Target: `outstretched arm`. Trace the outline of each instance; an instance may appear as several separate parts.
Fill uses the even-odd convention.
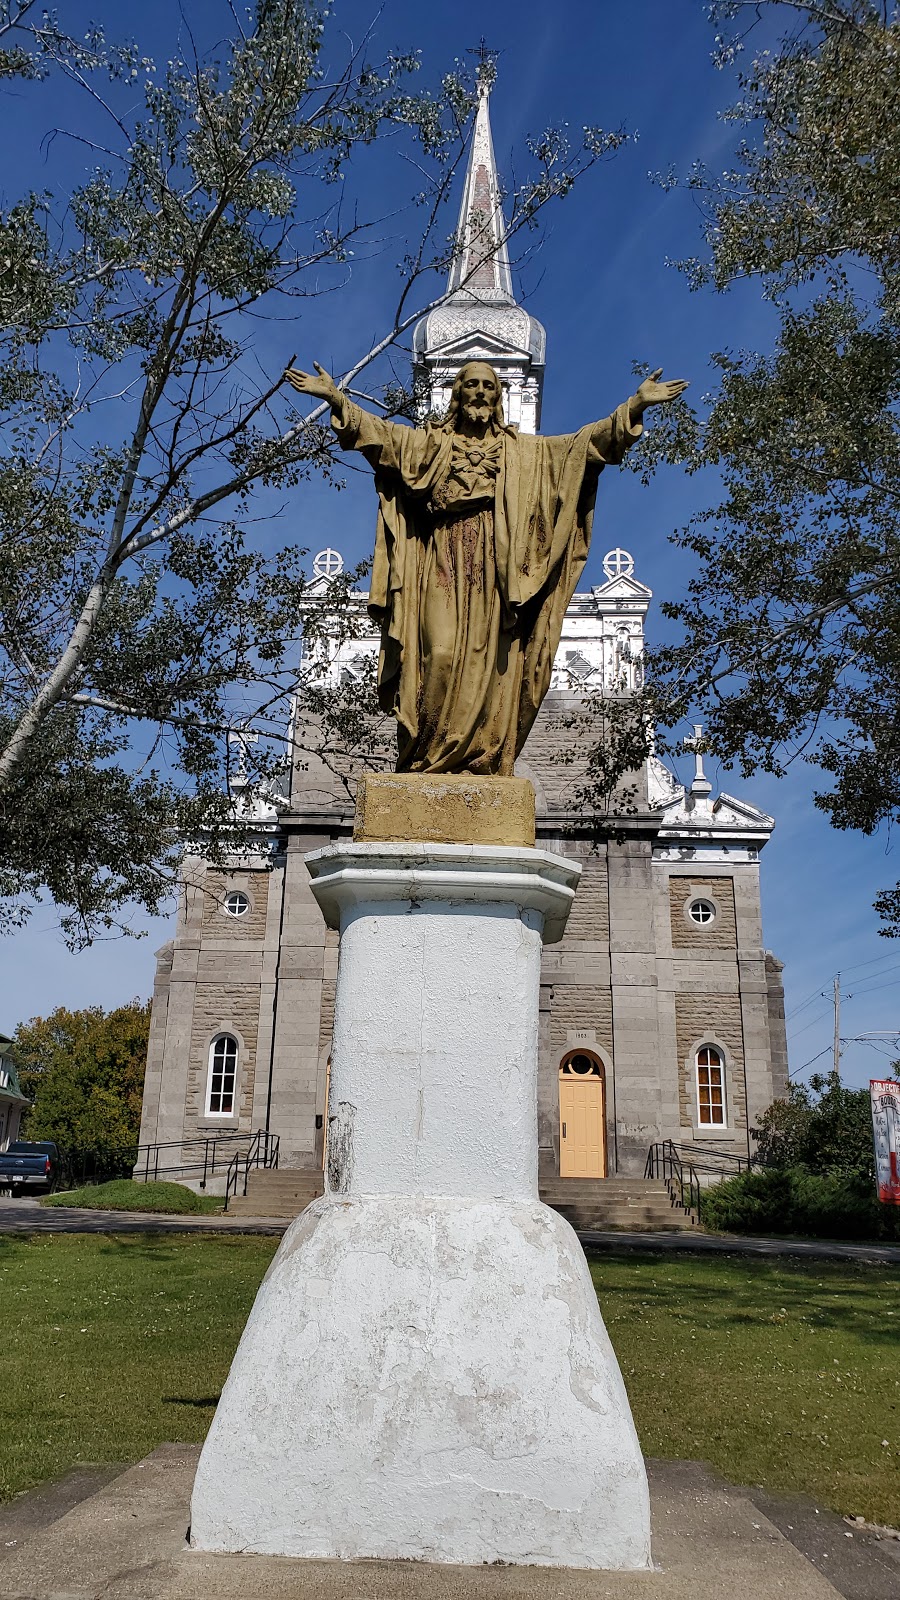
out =
[[[619,464],[628,450],[641,436],[643,429],[643,413],[651,406],[670,402],[683,392],[689,384],[682,380],[659,382],[662,369],[658,369],[640,384],[636,394],[623,404],[609,417],[595,424],[591,434],[591,443],[602,464]]]
[[[659,383],[663,368],[655,370],[640,386],[637,392],[628,402],[632,424],[640,422],[646,409],[655,405],[666,404],[679,396],[689,385],[687,380],[673,380]]]
[[[404,472],[404,454],[415,431],[403,424],[399,424],[378,416],[359,405],[338,387],[331,375],[319,363],[314,363],[315,372],[311,374],[298,369],[288,369],[283,376],[297,392],[325,401],[331,407],[331,421],[341,449],[361,451],[373,468]]]
[[[341,425],[345,419],[346,396],[338,387],[329,373],[314,361],[315,374],[310,374],[298,369],[289,368],[285,372],[284,376],[294,389],[301,393],[325,400],[329,403],[333,415]]]

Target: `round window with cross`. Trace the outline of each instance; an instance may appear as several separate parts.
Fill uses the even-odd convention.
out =
[[[709,927],[716,919],[716,908],[710,900],[703,898],[698,898],[690,902],[688,913],[691,920],[700,927]]]

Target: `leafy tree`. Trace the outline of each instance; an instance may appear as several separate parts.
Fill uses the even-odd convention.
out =
[[[35,1102],[25,1118],[22,1137],[54,1140],[64,1152],[75,1153],[77,1164],[87,1164],[100,1175],[129,1167],[138,1141],[151,1005],[136,999],[106,1014],[99,1006],[76,1011],[60,1007],[45,1018],[35,1018],[17,1027],[12,1046],[24,1092]]]
[[[775,1101],[762,1115],[758,1131],[756,1159],[760,1166],[780,1169],[803,1167],[816,1174],[858,1177],[870,1185],[874,1182],[874,1150],[869,1090],[845,1087],[834,1074],[813,1074],[808,1085],[790,1083],[787,1098]]]
[[[346,292],[353,251],[378,249],[384,222],[343,199],[357,153],[385,133],[418,173],[396,299],[381,334],[341,379],[348,387],[439,298],[455,245],[444,213],[476,95],[461,71],[445,74],[436,90],[412,91],[416,53],[391,54],[379,66],[354,53],[335,69],[324,0],[257,0],[242,32],[234,8],[223,0],[223,19],[238,36],[206,57],[179,47],[159,70],[134,44],[112,45],[98,27],[80,42],[65,35],[52,17],[10,0],[0,7],[0,50],[9,45],[23,77],[64,78],[84,96],[78,137],[96,153],[97,168],[58,207],[52,195],[25,194],[0,215],[0,420],[0,889],[12,924],[27,913],[28,897],[48,891],[66,911],[64,926],[75,944],[120,921],[130,903],[155,910],[170,887],[183,839],[202,837],[208,855],[238,843],[242,822],[229,796],[229,733],[241,726],[256,739],[242,741],[242,784],[275,783],[282,767],[287,712],[309,710],[320,743],[348,730],[341,706],[323,702],[321,634],[323,598],[310,595],[300,547],[265,553],[246,531],[255,493],[273,500],[332,468],[332,439],[319,411],[299,416],[282,389],[282,357],[267,370],[255,350],[262,319],[286,321],[311,294]],[[543,207],[624,138],[593,129],[576,150],[552,130],[531,143],[531,174],[508,199],[509,233],[533,226]],[[323,597],[332,619],[347,584]],[[410,404],[392,387],[385,408]],[[359,736],[358,708],[350,706],[349,732]]]
[[[900,13],[893,0],[723,0],[710,8],[720,28],[716,57],[723,70],[742,66],[762,29],[764,48],[739,73],[740,96],[726,116],[739,135],[733,166],[722,174],[697,166],[684,179],[705,218],[706,254],[684,265],[693,288],[725,292],[739,280],[756,279],[772,308],[777,331],[771,353],[723,351],[713,356],[718,382],[705,416],[674,406],[648,437],[635,468],[649,473],[661,459],[714,470],[723,494],[674,538],[692,559],[685,599],[662,606],[677,625],[680,642],[650,655],[646,719],[671,727],[700,708],[710,749],[748,775],[759,768],[778,774],[799,757],[830,776],[815,801],[837,827],[871,831],[900,818],[900,202]],[[900,933],[900,888],[879,896],[887,932]]]

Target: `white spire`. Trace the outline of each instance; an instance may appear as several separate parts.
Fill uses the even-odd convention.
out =
[[[539,428],[546,343],[544,326],[515,301],[501,199],[501,187],[493,148],[488,104],[493,71],[481,70],[478,89],[479,98],[468,161],[457,236],[460,247],[449,272],[448,297],[423,316],[414,329],[413,348],[423,419],[431,413],[445,414],[455,376],[465,363],[474,360],[491,364],[500,376],[506,422],[531,435]]]
[[[454,296],[461,295],[483,301],[514,303],[511,272],[502,206],[501,189],[492,140],[489,110],[490,83],[488,75],[484,73],[478,83],[478,104],[457,231],[460,249],[450,269],[448,289]]]

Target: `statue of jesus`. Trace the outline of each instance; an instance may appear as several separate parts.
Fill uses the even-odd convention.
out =
[[[562,436],[526,436],[504,423],[500,380],[491,365],[472,361],[457,373],[445,421],[420,427],[383,420],[350,400],[317,362],[313,375],[289,368],[285,376],[299,392],[328,401],[340,446],[360,451],[374,469],[379,508],[369,608],[382,633],[378,675],[380,705],[398,722],[398,771],[510,775],[549,686],[563,619],[588,555],[598,477],[605,465],[618,464],[643,431],[642,416],[647,407],[671,401],[688,386],[682,381],[660,382],[661,368],[609,417]]]

